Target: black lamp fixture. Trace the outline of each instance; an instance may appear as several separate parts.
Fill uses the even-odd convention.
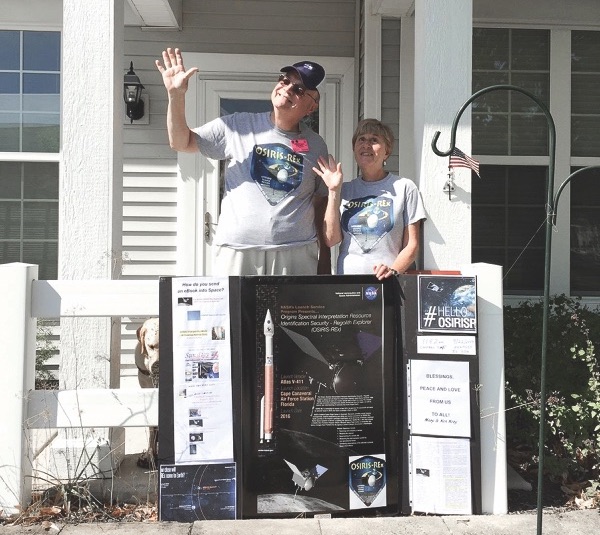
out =
[[[142,90],[144,87],[135,73],[133,69],[133,61],[131,61],[129,70],[124,77],[124,100],[126,104],[126,115],[130,118],[131,124],[135,120],[141,119],[144,115],[144,102],[141,98]]]

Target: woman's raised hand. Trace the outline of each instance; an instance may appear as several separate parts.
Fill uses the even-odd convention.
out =
[[[313,171],[322,178],[329,190],[335,190],[341,187],[343,180],[343,175],[341,163],[337,162],[332,155],[328,155],[327,159],[320,156],[317,161],[318,167],[313,167]]]

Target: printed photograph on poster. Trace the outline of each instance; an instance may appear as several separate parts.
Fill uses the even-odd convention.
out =
[[[243,365],[254,370],[255,376],[249,396],[253,401],[250,420],[253,424],[247,449],[249,476],[256,484],[256,514],[341,511],[349,509],[350,487],[349,456],[385,455],[384,433],[383,322],[383,296],[381,284],[351,286],[347,284],[305,284],[289,282],[285,284],[256,286],[256,310],[248,329],[254,336],[253,344],[243,343]],[[385,492],[379,503],[385,504]]]
[[[471,437],[469,362],[420,360],[411,359],[409,365],[410,403],[410,432],[416,434],[467,437]]]
[[[477,333],[477,313],[476,304],[477,300],[476,277],[469,277],[446,275],[418,275],[418,315],[419,323],[418,330],[422,332]]]
[[[176,464],[229,460],[233,460],[233,427],[232,418],[231,353],[229,335],[230,316],[229,307],[229,278],[181,277],[172,279],[173,351],[173,389],[174,411],[173,416],[175,460]]]
[[[411,497],[413,512],[436,514],[453,514],[468,515],[472,514],[471,477],[470,440],[458,438],[441,438],[413,436],[411,442],[410,462],[411,466]]]
[[[236,518],[236,466],[233,462],[224,464],[166,465],[160,465],[159,498],[159,521],[192,522],[202,520],[220,520],[227,519],[232,520]]]
[[[464,355],[474,356],[477,354],[476,347],[476,336],[432,335],[419,335],[417,338],[417,354]]]
[[[349,497],[351,510],[358,509],[381,507],[386,505],[386,466],[385,455],[372,455],[368,456],[351,456],[349,459],[349,484],[350,490]]]

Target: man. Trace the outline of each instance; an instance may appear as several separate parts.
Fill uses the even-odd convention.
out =
[[[308,275],[317,273],[318,252],[317,239],[327,200],[327,188],[313,170],[320,156],[327,157],[327,148],[323,139],[300,121],[317,110],[320,96],[317,87],[325,77],[324,69],[315,62],[305,61],[284,67],[271,96],[273,111],[264,113],[237,113],[216,119],[195,129],[189,129],[185,117],[185,95],[190,77],[199,70],[195,67],[186,71],[180,50],[168,48],[162,55],[163,63],[156,61],[168,95],[167,124],[170,146],[177,151],[199,152],[212,159],[227,160],[224,193],[215,240],[214,275]]]

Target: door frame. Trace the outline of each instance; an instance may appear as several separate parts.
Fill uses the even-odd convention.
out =
[[[197,65],[201,71],[190,78],[186,99],[186,120],[192,129],[218,116],[220,96],[231,96],[237,92],[251,98],[268,98],[282,66],[290,65],[303,59],[291,56],[185,53],[186,69]],[[217,219],[218,207],[215,201],[214,193],[219,167],[218,162],[196,153],[178,153],[177,200],[177,251],[176,275],[210,275],[212,264],[210,245],[205,243],[204,232],[204,214],[209,213],[214,223]],[[326,72],[325,86],[321,88],[321,97],[319,111],[319,133],[327,143],[329,152],[340,160],[349,178],[353,178],[354,164],[351,140],[355,124],[357,105],[355,99],[355,68],[354,58],[342,57],[317,57],[310,58],[323,66]],[[264,93],[265,81],[271,83],[268,93]]]

